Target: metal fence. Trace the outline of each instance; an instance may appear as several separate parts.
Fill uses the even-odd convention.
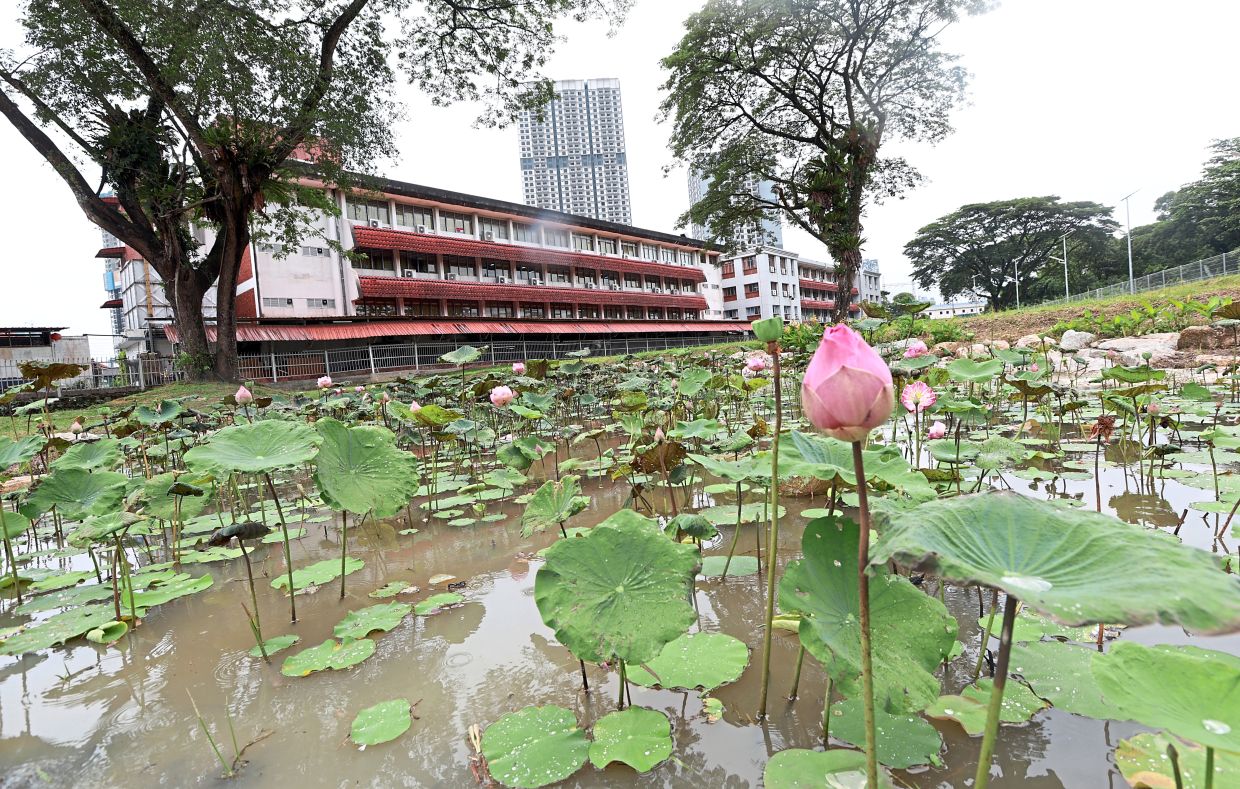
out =
[[[242,379],[276,382],[288,380],[314,379],[324,375],[336,377],[377,375],[383,373],[446,367],[439,357],[461,346],[461,342],[419,342],[415,343],[371,345],[315,351],[280,352],[241,356],[240,361]],[[550,341],[524,338],[502,339],[484,343],[486,347],[479,364],[501,364],[534,359],[563,359],[569,354],[588,349],[591,356],[610,356],[740,341],[745,339],[734,334],[713,333],[688,337],[617,338],[564,341]]]
[[[59,381],[55,387],[59,396],[69,391],[126,388],[145,389],[150,387],[174,382],[184,376],[175,368],[172,358],[153,355],[142,355],[134,358],[120,358],[96,359],[75,357],[32,360],[42,363],[54,362],[79,365],[84,369],[75,376]],[[30,380],[21,373],[20,364],[28,360],[0,359],[0,391],[25,383]]]
[[[1139,292],[1157,290],[1183,283],[1202,280],[1232,274],[1240,274],[1240,249],[1135,278],[1132,286],[1126,281],[1062,298],[1041,302],[1036,306],[1050,306],[1125,294],[1130,292]]]

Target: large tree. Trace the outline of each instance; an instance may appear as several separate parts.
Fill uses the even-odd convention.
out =
[[[1077,273],[1077,286],[1088,287],[1080,278],[1089,277],[1090,262],[1107,258],[1119,225],[1111,218],[1112,209],[1090,201],[1062,202],[1056,196],[1041,196],[966,205],[920,229],[903,250],[913,264],[913,278],[921,288],[937,288],[946,300],[965,293],[985,294],[993,308],[1015,305],[1018,274],[1022,300],[1033,301],[1040,296],[1049,297],[1063,291],[1063,266],[1051,257],[1062,254],[1062,237],[1068,232],[1070,270]]]
[[[235,291],[243,257],[256,232],[287,247],[306,231],[310,209],[329,207],[303,186],[307,179],[336,184],[392,152],[392,61],[437,102],[482,100],[485,122],[503,122],[519,107],[546,100],[550,83],[538,78],[536,91],[525,87],[543,63],[555,39],[551,22],[560,15],[620,14],[626,0],[525,0],[521,2],[467,3],[452,0],[35,0],[22,6],[27,49],[0,57],[0,111],[68,185],[87,217],[138,251],[163,277],[176,312],[183,349],[199,369],[207,358],[217,377],[232,379],[237,375]],[[209,358],[200,300],[214,282],[216,291],[217,344]],[[212,228],[211,243],[201,248],[190,231],[191,221]]]
[[[864,210],[871,201],[900,194],[918,180],[917,172],[903,158],[880,155],[883,144],[892,139],[936,142],[949,132],[948,112],[962,98],[966,74],[940,46],[939,35],[963,13],[984,10],[983,0],[708,0],[706,6],[687,20],[684,38],[662,64],[669,72],[662,114],[673,121],[671,145],[674,155],[710,180],[705,194],[681,220],[705,226],[712,241],[731,238],[739,228],[756,225],[765,211],[775,210],[822,242],[839,265],[841,289],[847,294],[860,268]],[[773,195],[766,196],[751,187],[755,179],[773,182]],[[838,300],[835,318],[847,317],[848,298]]]

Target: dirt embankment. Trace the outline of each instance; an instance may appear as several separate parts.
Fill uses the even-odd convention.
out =
[[[1087,310],[1109,317],[1124,313],[1141,306],[1146,300],[1155,307],[1168,303],[1171,299],[1204,301],[1217,296],[1240,302],[1240,277],[1230,277],[1195,283],[1164,291],[1140,293],[1135,296],[1084,302],[1052,307],[1034,307],[1018,310],[1009,310],[962,319],[966,328],[975,334],[977,340],[1006,340],[1010,342],[1027,335],[1048,332],[1057,322],[1080,317]]]

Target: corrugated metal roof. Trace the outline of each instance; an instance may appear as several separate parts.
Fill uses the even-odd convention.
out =
[[[103,247],[98,251],[95,257],[98,258],[119,258],[123,256],[125,251],[125,246]]]
[[[103,309],[113,309],[122,307],[123,303],[122,299],[117,298],[115,299],[110,299],[99,305]]]
[[[744,332],[750,329],[749,323],[732,321],[725,322],[703,321],[601,321],[597,322],[561,321],[530,321],[512,322],[466,319],[400,320],[315,324],[238,324],[237,337],[239,342],[301,342],[312,341],[365,340],[387,337],[447,336],[471,334],[490,335],[572,334],[614,334]],[[177,334],[173,326],[166,326],[165,331],[171,341],[177,341]],[[216,332],[214,327],[207,327],[208,339],[214,341]]]
[[[832,282],[825,282],[801,277],[799,281],[802,288],[806,288],[830,291],[838,291],[839,287],[838,283]]]
[[[644,306],[660,306],[702,310],[706,308],[705,298],[699,294],[679,295],[604,289],[584,289],[523,285],[458,282],[382,276],[359,276],[360,295],[364,298],[450,299],[497,301],[508,302],[519,301]]]

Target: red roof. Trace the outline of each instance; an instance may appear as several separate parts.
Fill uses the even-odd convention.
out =
[[[110,299],[99,305],[103,309],[113,309],[122,307],[123,305],[122,299],[118,298]]]
[[[705,273],[696,266],[687,266],[566,251],[558,251],[507,243],[490,242],[469,238],[403,231],[354,225],[353,232],[355,246],[361,248],[418,252],[430,254],[451,254],[472,257],[483,257],[536,264],[551,264],[593,269],[604,269],[705,282]]]
[[[463,334],[603,334],[746,332],[751,328],[748,322],[687,321],[683,322],[669,321],[504,321],[473,319],[443,319],[423,320],[405,319],[298,325],[292,324],[239,324],[237,330],[238,340],[244,342],[294,342],[429,336],[441,337]],[[164,330],[171,341],[178,341],[174,326],[166,326]],[[207,330],[209,341],[215,341],[215,327],[209,326]]]
[[[833,310],[836,305],[836,301],[825,301],[803,298],[802,296],[801,301],[802,308]]]
[[[839,287],[837,283],[821,281],[803,278],[800,278],[799,282],[802,289],[834,291],[838,291]]]
[[[701,310],[706,308],[705,298],[700,295],[680,295],[620,290],[569,288],[525,285],[476,283],[381,276],[359,276],[359,291],[363,298],[439,299],[512,302],[519,301],[612,305],[659,306]]]
[[[100,248],[95,257],[98,258],[119,258],[124,256],[125,246],[117,246],[113,247]]]

